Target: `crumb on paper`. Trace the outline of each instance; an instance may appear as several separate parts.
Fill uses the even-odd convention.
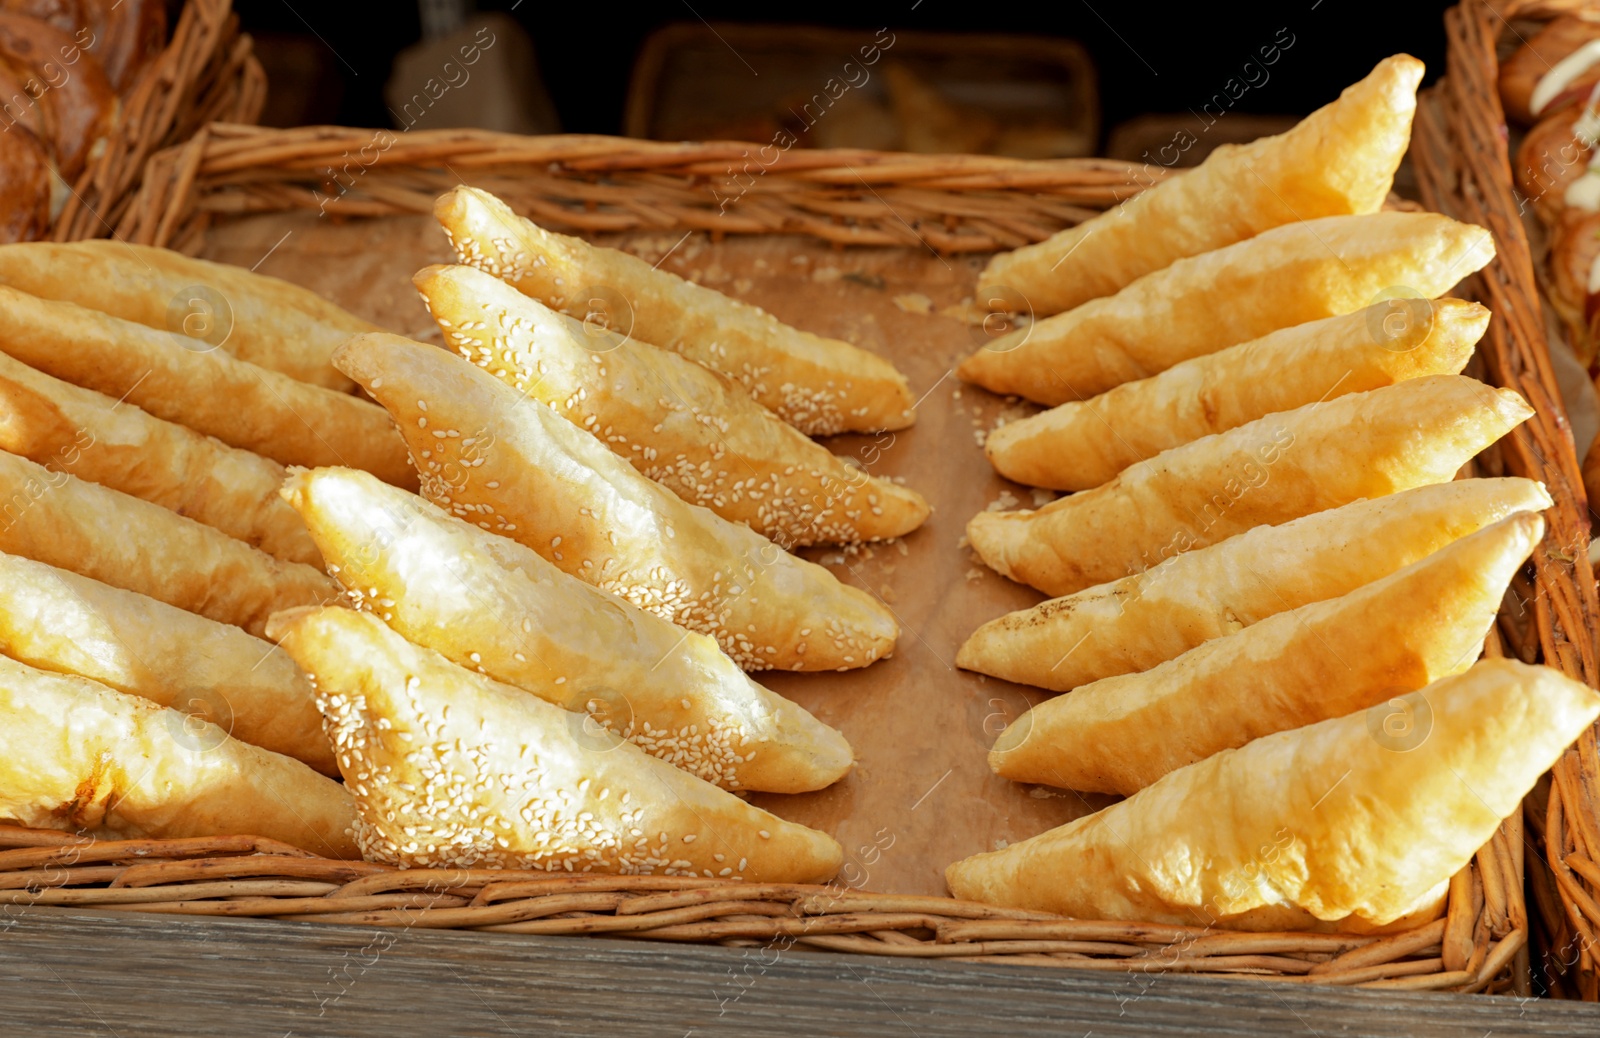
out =
[[[1029,796],[1036,799],[1047,799],[1066,796],[1066,792],[1054,790],[1043,786],[1033,786],[1028,791]]]
[[[765,258],[759,256],[755,258],[753,265],[754,269],[759,272],[765,272],[769,270],[770,266]]]
[[[893,542],[901,556],[905,557],[909,555],[909,547],[903,539],[896,538]]]
[[[732,287],[735,294],[742,295],[747,294],[753,287],[753,282],[751,279],[742,277],[735,280]]]
[[[982,567],[974,566],[967,570],[965,577],[968,582],[978,581],[982,579],[984,575],[984,571]]]
[[[1043,488],[1032,488],[1031,493],[1032,500],[1035,508],[1041,508],[1051,503],[1059,497],[1054,491]]]
[[[998,838],[994,840],[993,847],[994,851],[1000,851],[1006,849],[1009,845],[1009,840],[1002,838]]]
[[[997,498],[986,506],[986,511],[992,512],[1012,510],[1020,503],[1020,499],[1009,490],[1003,490]]]
[[[976,445],[979,447],[985,446],[987,433],[981,429],[975,429],[973,434]]]
[[[923,293],[908,293],[893,297],[893,304],[903,312],[911,314],[926,315],[932,313],[932,300]]]
[[[839,280],[842,276],[842,272],[836,267],[830,265],[813,269],[811,275],[811,279],[816,282],[833,282]]]
[[[897,601],[897,597],[894,592],[892,587],[885,585],[878,588],[878,597],[887,604],[893,604]]]
[[[968,548],[970,543],[965,533],[963,533],[959,538],[956,546],[958,551]]]
[[[728,281],[731,277],[730,273],[717,262],[713,261],[702,273],[707,284],[719,284]]]
[[[797,265],[803,265],[809,262],[809,258],[803,254],[797,254],[790,257],[790,263]]]

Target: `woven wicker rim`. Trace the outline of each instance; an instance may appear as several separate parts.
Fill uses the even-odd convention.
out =
[[[1512,24],[1519,19],[1546,20],[1578,7],[1596,8],[1594,3],[1465,0],[1445,16],[1450,58],[1447,75],[1420,106],[1412,150],[1424,199],[1431,208],[1491,228],[1498,245],[1497,261],[1474,279],[1474,292],[1495,314],[1481,352],[1493,381],[1521,391],[1540,413],[1503,442],[1515,472],[1545,481],[1557,501],[1545,544],[1534,554],[1538,577],[1531,597],[1541,659],[1594,687],[1599,681],[1600,602],[1587,552],[1590,533],[1589,511],[1569,428],[1561,412],[1549,359],[1544,306],[1512,178],[1505,119],[1498,92],[1498,46],[1502,41],[1519,42],[1528,34]],[[1600,999],[1600,858],[1600,759],[1594,727],[1555,766],[1546,799],[1530,799],[1528,818],[1543,851],[1528,876],[1541,927],[1542,963],[1554,992]]]

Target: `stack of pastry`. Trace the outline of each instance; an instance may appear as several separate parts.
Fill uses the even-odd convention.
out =
[[[961,376],[995,392],[1017,394],[1053,408],[994,430],[984,446],[997,471],[1016,481],[1073,493],[1034,511],[979,513],[966,528],[971,547],[996,571],[1057,597],[982,626],[959,651],[960,666],[1064,694],[1043,700],[999,734],[989,764],[1007,779],[1129,796],[1123,803],[1012,847],[952,864],[947,875],[955,895],[1079,916],[1277,929],[1385,930],[1437,911],[1447,885],[1561,751],[1600,713],[1600,697],[1553,671],[1479,657],[1508,584],[1542,540],[1548,494],[1532,480],[1452,478],[1481,451],[1533,413],[1517,395],[1459,375],[1491,316],[1481,305],[1438,296],[1493,257],[1489,233],[1437,215],[1379,211],[1405,147],[1421,63],[1400,55],[1284,135],[1226,149],[1117,211],[992,262],[981,280],[997,298],[1027,298],[1044,318],[967,359]]]
[[[844,463],[807,434],[903,427],[913,419],[905,380],[886,362],[849,344],[790,329],[766,314],[612,252],[544,233],[489,195],[463,188],[439,200],[439,215],[465,264],[422,270],[415,281],[452,350],[391,335],[285,283],[163,252],[108,243],[0,246],[0,479],[11,497],[0,539],[0,645],[13,682],[0,810],[10,820],[132,836],[259,832],[320,851],[418,867],[443,863],[821,881],[841,862],[834,840],[744,804],[730,791],[807,792],[838,781],[854,762],[843,736],[751,679],[746,671],[861,668],[893,652],[899,626],[885,604],[787,549],[900,537],[929,515],[920,494]],[[633,334],[616,334],[565,314],[545,291],[569,278],[624,285],[636,308]],[[311,803],[301,829],[263,807]]]

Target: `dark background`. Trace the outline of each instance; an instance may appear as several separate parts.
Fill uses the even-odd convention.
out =
[[[1295,35],[1291,51],[1270,68],[1270,81],[1242,97],[1236,110],[1264,114],[1303,114],[1334,98],[1337,85],[1356,81],[1384,56],[1406,50],[1428,63],[1430,81],[1443,69],[1445,2],[1314,0],[1252,5],[1130,3],[1126,0],[1062,0],[1046,4],[937,0],[798,4],[668,0],[646,6],[521,0],[482,0],[478,11],[509,11],[532,36],[545,82],[567,132],[618,133],[633,58],[650,31],[673,22],[720,21],[822,25],[842,28],[1025,33],[1076,38],[1088,48],[1099,70],[1104,127],[1148,111],[1180,112],[1205,102],[1282,28]],[[244,28],[258,35],[258,46],[273,75],[305,77],[315,85],[293,121],[390,127],[381,92],[395,53],[421,37],[415,3],[338,0],[318,6],[308,0],[235,0]],[[287,69],[273,68],[272,49],[279,40],[306,45]]]

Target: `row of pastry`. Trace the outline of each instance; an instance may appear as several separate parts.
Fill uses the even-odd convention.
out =
[[[1493,258],[1489,232],[1429,213],[1379,212],[1406,146],[1422,64],[1399,55],[1284,135],[1217,151],[1200,167],[1066,233],[991,262],[984,281],[1058,310],[965,361],[961,375],[997,392],[1016,393],[1053,408],[994,430],[985,447],[998,472],[1021,482],[1074,492],[1034,511],[978,514],[967,527],[971,547],[997,571],[1056,597],[983,625],[960,650],[960,666],[1052,691],[999,734],[988,761],[1003,778],[1128,798],[1058,829],[951,865],[947,878],[956,896],[1083,917],[1274,929],[1380,930],[1413,924],[1439,911],[1449,884],[1562,751],[1600,714],[1600,696],[1553,670],[1500,659],[1478,661],[1510,583],[1542,543],[1550,498],[1542,484],[1521,478],[1453,479],[1474,457],[1533,414],[1520,396],[1460,375],[1491,318],[1484,306],[1438,296]]]
[[[787,548],[900,536],[929,514],[920,494],[842,463],[807,433],[903,426],[912,419],[904,378],[871,353],[784,327],[769,315],[617,253],[547,233],[483,192],[458,188],[436,210],[464,263],[421,270],[414,282],[448,342],[445,350],[385,333],[300,289],[241,271],[113,242],[0,248],[0,479],[11,499],[0,534],[0,606],[8,754],[0,800],[12,821],[134,836],[253,832],[325,853],[409,865],[450,863],[780,879],[826,879],[841,855],[832,839],[747,805],[728,790],[810,791],[838,781],[853,764],[843,736],[750,679],[746,671],[860,668],[892,652],[899,626],[885,605]],[[563,284],[622,284],[632,325],[618,332],[581,319],[586,300],[556,295]],[[172,305],[197,300],[173,331]]]

